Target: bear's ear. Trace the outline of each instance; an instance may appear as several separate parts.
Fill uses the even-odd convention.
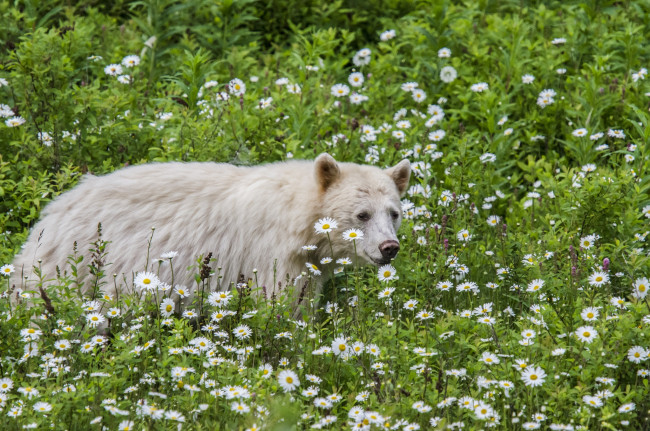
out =
[[[410,178],[411,171],[410,162],[405,159],[393,167],[385,170],[386,173],[392,178],[396,185],[399,191],[400,195],[404,195],[408,186]]]
[[[322,191],[326,190],[340,177],[340,171],[337,163],[333,157],[326,153],[321,153],[315,160],[315,177]]]

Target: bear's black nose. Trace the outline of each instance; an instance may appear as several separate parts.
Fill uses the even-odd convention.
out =
[[[392,240],[387,240],[379,245],[379,249],[384,259],[393,259],[397,254],[400,248],[399,242]]]

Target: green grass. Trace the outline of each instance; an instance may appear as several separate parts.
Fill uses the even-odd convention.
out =
[[[202,324],[179,313],[166,318],[150,297],[142,294],[91,300],[81,296],[72,278],[61,277],[47,288],[54,314],[37,298],[33,307],[8,302],[8,279],[0,279],[0,429],[54,429],[176,429],[182,416],[181,429],[354,429],[448,429],[535,429],[645,429],[650,415],[650,307],[648,302],[650,194],[649,62],[650,2],[331,2],[327,3],[166,1],[116,2],[113,6],[81,7],[54,0],[47,2],[1,3],[0,105],[0,266],[9,264],[48,201],[73,186],[83,173],[105,174],[126,165],[156,161],[208,160],[248,165],[332,153],[338,160],[389,166],[407,157],[416,169],[404,206],[400,253],[394,263],[398,279],[382,282],[373,267],[347,267],[295,321],[290,296],[264,302],[253,285],[234,291],[226,307],[199,301],[188,308],[204,316]],[[112,309],[111,336],[98,339],[87,318],[95,310],[107,318]],[[135,54],[139,63],[112,77],[105,68]],[[285,393],[282,370],[294,372],[301,385]],[[342,344],[360,351],[344,357],[330,353]],[[234,313],[210,322],[210,316],[221,309]],[[353,86],[354,72],[362,72],[363,85]],[[245,85],[245,93],[233,89],[235,78]],[[395,36],[382,41],[381,33],[392,28]],[[241,324],[248,338],[236,338]],[[214,274],[200,282],[214,285]],[[335,401],[313,402],[336,394]]]

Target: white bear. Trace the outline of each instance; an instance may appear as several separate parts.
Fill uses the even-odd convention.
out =
[[[323,274],[302,279],[314,279],[319,287],[331,272],[320,264],[322,258],[357,257],[376,265],[386,264],[397,255],[399,244],[396,233],[400,225],[402,214],[400,200],[408,185],[411,169],[407,159],[388,169],[337,162],[329,154],[322,154],[313,161],[290,161],[250,167],[211,163],[158,163],[128,167],[104,176],[87,176],[74,188],[58,197],[45,208],[42,218],[34,227],[23,249],[13,262],[16,268],[11,283],[22,290],[35,289],[33,267],[38,264],[47,278],[56,277],[56,269],[70,273],[68,259],[75,241],[84,260],[78,267],[78,275],[84,282],[92,279],[88,266],[90,258],[89,245],[97,239],[97,225],[101,223],[104,239],[108,241],[105,292],[112,293],[138,272],[147,270],[158,273],[161,280],[171,284],[170,265],[151,261],[165,251],[177,250],[178,256],[173,258],[174,284],[196,285],[194,277],[200,268],[187,271],[198,255],[212,253],[214,269],[219,268],[219,289],[225,290],[242,278],[256,280],[267,296],[279,292],[310,268],[307,263],[316,265]],[[315,232],[316,221],[328,217],[334,219],[339,226],[327,235]],[[342,233],[351,228],[362,230],[363,236],[354,242],[343,238]],[[316,245],[315,251],[303,250],[304,245]],[[154,227],[153,237],[148,254],[148,243]],[[111,278],[117,273],[116,284]]]

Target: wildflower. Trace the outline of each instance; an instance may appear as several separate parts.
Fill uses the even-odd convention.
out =
[[[446,134],[444,130],[438,130],[431,132],[428,134],[428,138],[433,141],[438,141],[442,140],[445,136]]]
[[[581,341],[586,342],[584,343],[590,344],[598,335],[597,331],[593,327],[589,326],[583,326],[578,328],[575,332],[576,337]]]
[[[421,310],[423,311],[418,312],[416,316],[417,318],[421,320],[426,320],[431,319],[435,316],[431,312],[426,310]]]
[[[591,275],[590,276],[588,280],[591,285],[594,286],[599,287],[609,282],[609,275],[605,272],[600,271],[596,271]]]
[[[5,121],[6,126],[11,127],[17,127],[25,123],[26,121],[23,117],[19,116],[15,116],[11,118],[10,118]]]
[[[320,219],[314,224],[314,228],[317,233],[328,233],[337,228],[338,226],[337,222],[333,218],[325,217],[327,218]]]
[[[290,370],[284,370],[279,373],[278,379],[280,385],[285,392],[289,392],[295,389],[300,386],[300,382],[296,373]]]
[[[231,404],[231,411],[233,411],[240,414],[248,413],[250,411],[250,407],[247,405],[241,402],[236,401]]]
[[[332,341],[332,350],[335,356],[339,356],[346,357],[350,350],[350,346],[348,344],[344,336],[339,336]]]
[[[348,95],[350,91],[349,87],[347,85],[343,84],[336,84],[332,86],[331,90],[331,94],[336,97],[343,97]]]
[[[589,236],[582,237],[580,240],[580,246],[585,249],[590,249],[593,245],[596,239],[596,235],[587,235]]]
[[[584,128],[581,128],[574,130],[572,133],[573,136],[578,137],[583,137],[587,135],[588,134],[588,130]]]
[[[117,76],[121,75],[123,70],[121,65],[117,64],[111,64],[107,66],[104,69],[105,74],[112,76]]]
[[[440,78],[443,82],[448,83],[450,83],[454,81],[457,77],[457,72],[455,68],[451,66],[444,66],[440,71]]]
[[[534,75],[526,74],[522,76],[522,83],[525,84],[531,84],[535,79]]]
[[[317,266],[311,263],[307,262],[306,261],[306,266],[312,274],[316,276],[321,275],[322,272],[319,270]]]
[[[395,37],[397,35],[396,34],[395,30],[389,30],[382,32],[380,35],[380,40],[385,41],[387,41]]]
[[[33,410],[37,412],[44,413],[48,412],[52,410],[52,405],[46,402],[38,402],[34,404],[33,409]]]
[[[647,296],[648,292],[648,280],[645,276],[636,280],[633,286],[633,291],[631,295],[638,299],[643,299]]]
[[[620,413],[624,413],[629,412],[635,410],[635,403],[627,403],[622,405],[618,408],[618,412]]]
[[[246,91],[246,86],[244,82],[240,79],[236,78],[230,81],[227,86],[229,92],[234,95],[237,96],[242,96]]]
[[[414,89],[412,92],[412,97],[415,101],[419,103],[423,102],[426,98],[426,94],[423,90],[419,89]]]
[[[408,310],[414,310],[418,303],[418,301],[414,299],[411,299],[404,303],[403,309],[404,308]]]
[[[164,317],[168,317],[172,315],[174,311],[175,307],[175,305],[174,301],[170,298],[166,298],[161,302],[160,307],[161,315]]]
[[[486,351],[487,352],[483,352],[483,353],[480,360],[481,361],[488,365],[491,365],[500,363],[500,359],[493,353]]]
[[[242,340],[248,339],[251,335],[252,331],[250,327],[246,325],[238,325],[233,331],[233,333],[237,339]]]
[[[15,269],[14,265],[10,264],[6,264],[1,267],[0,268],[0,274],[7,276],[11,275],[15,270]]]
[[[4,393],[8,392],[12,389],[14,385],[13,381],[10,378],[6,377],[0,379],[0,393]]]
[[[466,242],[470,240],[472,236],[467,229],[462,229],[464,230],[459,231],[457,235],[458,240],[461,241]]]
[[[593,396],[586,395],[581,399],[589,406],[595,408],[602,407],[603,403],[601,399],[597,397]]]
[[[545,371],[540,367],[533,366],[529,366],[524,369],[521,373],[522,380],[526,386],[534,386],[532,387],[540,386],[544,383],[546,375]]]
[[[388,281],[395,280],[399,278],[396,274],[396,270],[392,265],[388,264],[380,267],[378,271],[378,277],[379,281]]]
[[[544,284],[544,280],[539,279],[535,279],[530,283],[528,284],[527,291],[529,292],[533,292],[537,291],[542,288]]]
[[[611,129],[609,129],[607,133],[610,137],[621,139],[625,139],[626,136],[623,130]]]
[[[54,343],[54,347],[57,349],[62,351],[67,350],[71,348],[71,344],[70,341],[63,339],[64,340],[59,340]]]
[[[379,298],[381,299],[385,298],[389,298],[391,295],[395,290],[395,288],[393,287],[389,287],[384,289],[379,293]]]
[[[484,82],[479,82],[481,83],[474,84],[470,87],[471,91],[476,92],[480,92],[487,91],[489,88],[488,84]]]
[[[134,429],[134,422],[129,420],[124,420],[126,421],[123,421],[119,424],[118,429],[120,431],[133,431]]]
[[[125,57],[124,57],[122,61],[122,65],[128,68],[130,68],[136,66],[140,64],[140,57],[136,55],[129,55]]]
[[[160,283],[160,281],[156,275],[150,272],[141,272],[136,274],[134,281],[134,285],[139,288],[146,291],[150,292],[155,291]]]
[[[190,295],[191,291],[191,290],[186,287],[179,284],[177,284],[174,288],[174,292],[179,296],[182,298],[186,298]],[[210,302],[210,297],[208,297],[208,302]]]
[[[581,318],[586,321],[592,321],[596,320],[599,316],[599,312],[598,308],[594,307],[586,307],[581,313]]]
[[[86,318],[88,323],[90,327],[95,328],[99,325],[103,323],[105,320],[104,316],[99,313],[91,313],[87,315],[86,314]]]
[[[650,351],[646,351],[643,347],[639,346],[634,346],[628,350],[627,356],[628,360],[634,363],[639,363],[646,360],[650,356]]]

